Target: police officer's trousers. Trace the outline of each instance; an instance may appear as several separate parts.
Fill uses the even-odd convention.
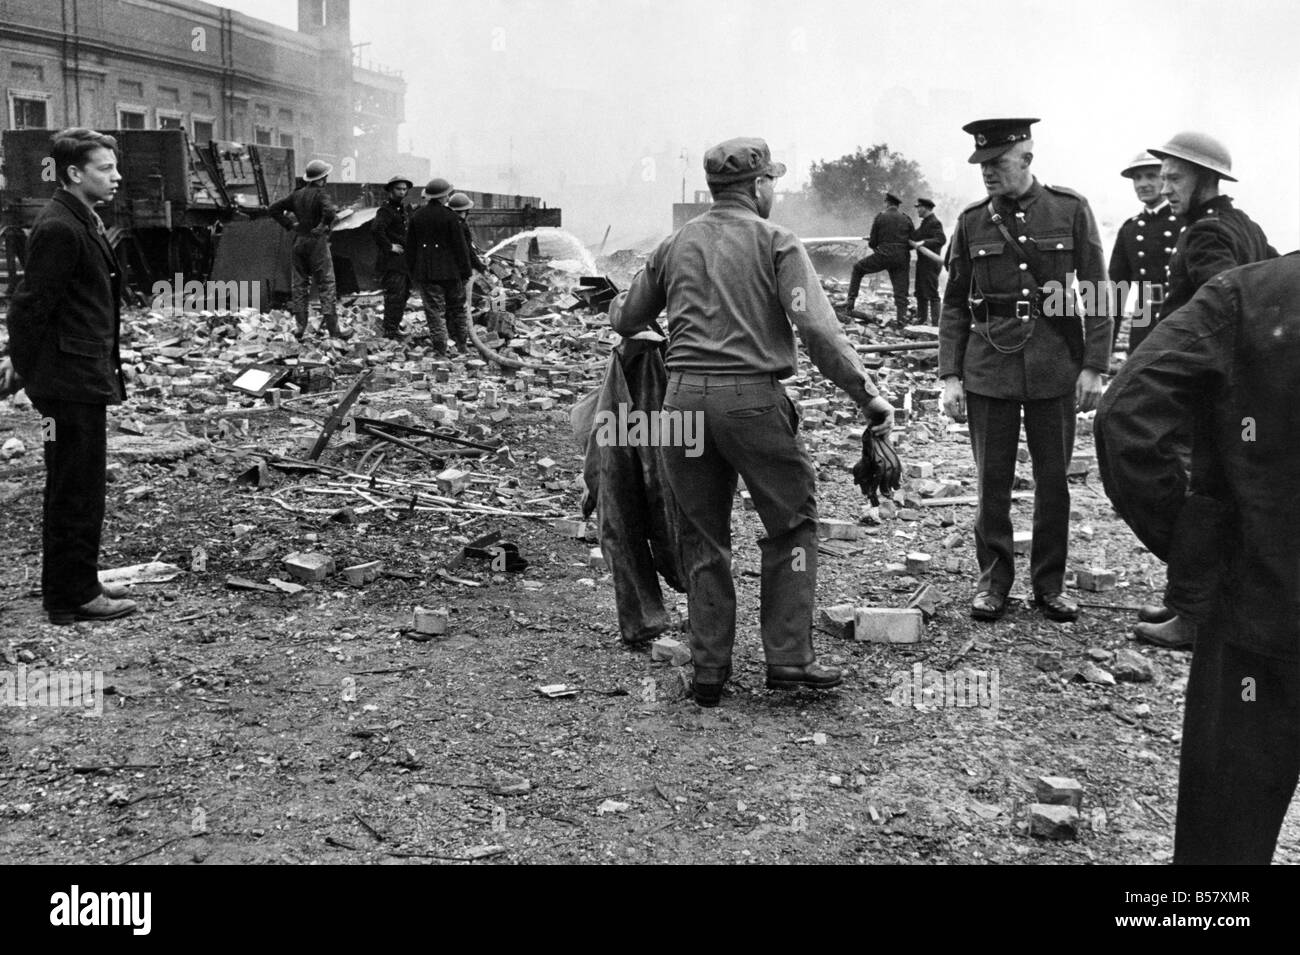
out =
[[[1062,593],[1067,558],[1070,500],[1067,477],[1075,433],[1075,393],[1051,399],[1019,401],[966,393],[970,437],[979,480],[979,503],[975,521],[976,554],[980,569],[978,590],[1006,595],[1014,580],[1013,530],[1010,511],[1022,414],[1035,485],[1033,527],[1030,566],[1034,595]]]
[[[696,681],[719,684],[729,678],[735,633],[735,595],[731,569],[731,515],[738,473],[744,480],[767,535],[759,540],[761,555],[760,630],[768,665],[804,666],[814,661],[811,633],[817,566],[815,471],[797,432],[798,412],[775,376],[695,375],[671,371],[663,408],[670,422],[675,415],[691,415],[699,443],[689,448],[682,440],[664,448],[668,480],[680,507],[679,553],[687,590]]]

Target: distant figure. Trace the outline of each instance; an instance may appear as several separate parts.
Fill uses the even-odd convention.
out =
[[[464,192],[456,192],[450,196],[447,205],[460,219],[470,254],[473,271],[487,276],[487,270],[486,265],[474,241],[472,230],[468,223],[468,211],[474,207],[474,202]]]
[[[335,278],[329,241],[329,232],[337,216],[338,209],[323,189],[332,166],[328,163],[318,159],[309,162],[304,173],[304,184],[288,196],[271,205],[267,212],[285,228],[295,233],[292,251],[293,272],[291,308],[297,324],[296,333],[300,340],[307,335],[310,287],[314,282],[319,300],[324,325],[331,336],[348,339],[352,333],[340,330],[337,319]]]
[[[398,174],[386,183],[387,199],[377,210],[371,225],[372,235],[378,248],[376,270],[380,275],[384,299],[383,336],[392,339],[401,339],[400,329],[411,286],[410,270],[405,250],[405,245],[411,210],[404,200],[414,183]]]
[[[122,273],[94,205],[111,202],[122,180],[116,162],[116,140],[87,128],[70,128],[53,135],[51,154],[60,188],[38,215],[30,236],[24,276],[16,289],[8,315],[12,370],[0,362],[0,391],[15,374],[41,416],[46,474],[43,525],[42,600],[50,621],[56,624],[115,619],[136,611],[135,602],[125,598],[126,588],[99,583],[98,561],[106,497],[106,406],[126,400],[119,350]]]
[[[872,254],[857,261],[853,266],[845,309],[849,311],[853,310],[864,275],[887,270],[893,289],[897,322],[901,326],[906,324],[908,299],[908,276],[911,256],[909,242],[913,232],[912,221],[900,210],[901,200],[891,193],[886,193],[886,209],[875,217],[867,242]]]
[[[1160,159],[1147,152],[1139,153],[1120,174],[1132,180],[1136,196],[1144,204],[1142,211],[1124,222],[1117,235],[1108,267],[1108,278],[1113,283],[1125,283],[1126,288],[1136,284],[1137,290],[1130,328],[1128,352],[1131,356],[1154,325],[1163,296],[1166,268],[1183,222],[1161,194]],[[1116,301],[1113,310],[1115,341],[1121,328],[1124,301]]]
[[[915,205],[919,223],[909,244],[917,253],[915,276],[915,295],[917,303],[917,320],[919,324],[938,324],[940,312],[938,281],[942,266],[941,254],[947,239],[941,222],[934,213],[935,203],[927,198],[917,198]]]
[[[411,216],[406,247],[412,278],[420,292],[429,332],[436,355],[446,357],[449,331],[460,355],[466,353],[468,331],[465,313],[465,284],[472,273],[471,255],[462,221],[444,204],[455,188],[446,180],[436,177],[426,185],[423,195],[430,201]]]

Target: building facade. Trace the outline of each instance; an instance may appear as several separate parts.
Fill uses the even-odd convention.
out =
[[[334,163],[336,180],[382,181],[398,169],[418,182],[428,178],[429,160],[399,153],[397,131],[404,118],[405,81],[399,72],[361,63],[352,46],[349,0],[298,0],[299,30],[290,30],[199,0],[0,0],[0,67],[5,99],[0,129],[90,127],[104,129],[186,129],[196,141],[223,140],[294,148],[298,173],[314,157]]]

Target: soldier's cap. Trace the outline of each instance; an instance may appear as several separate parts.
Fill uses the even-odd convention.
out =
[[[396,174],[395,176],[391,177],[385,185],[385,189],[387,190],[391,189],[394,185],[401,184],[405,184],[408,189],[413,188],[413,182],[405,177]]]
[[[324,178],[330,174],[333,168],[331,164],[322,160],[317,159],[308,163],[304,171],[303,179],[308,182],[316,181]]]
[[[976,148],[967,161],[972,164],[980,164],[996,158],[1011,148],[1017,143],[1031,138],[1030,126],[1040,120],[1036,118],[1006,118],[974,121],[963,126],[962,130],[974,136]]]
[[[453,184],[442,178],[434,178],[428,182],[423,191],[423,195],[428,198],[437,199],[447,198],[454,190]]]
[[[762,176],[780,177],[786,173],[786,166],[782,163],[772,161],[769,147],[765,140],[755,137],[741,137],[730,139],[712,147],[705,153],[704,162],[707,184],[718,185],[750,181]]]
[[[891,193],[887,192],[885,196],[885,199],[887,203],[895,205],[901,205],[902,201],[898,197]]]
[[[1152,155],[1148,152],[1144,151],[1136,155],[1127,166],[1122,169],[1120,173],[1122,177],[1133,179],[1137,170],[1152,167],[1159,168],[1161,164],[1161,159]]]
[[[915,202],[915,206],[923,206],[931,209],[935,209],[935,204],[930,198],[918,198]]]

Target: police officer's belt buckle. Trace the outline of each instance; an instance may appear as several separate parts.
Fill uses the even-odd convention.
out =
[[[1016,316],[1022,323],[1027,322],[1033,317],[1032,302],[1021,300],[1016,302],[1016,307],[1015,312]]]
[[[1147,283],[1145,300],[1153,305],[1159,305],[1163,304],[1165,291],[1163,283]]]

